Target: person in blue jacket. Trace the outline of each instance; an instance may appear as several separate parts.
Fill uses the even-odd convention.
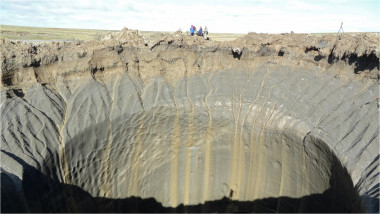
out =
[[[193,36],[194,34],[195,27],[192,25],[191,24],[190,31],[190,35]]]

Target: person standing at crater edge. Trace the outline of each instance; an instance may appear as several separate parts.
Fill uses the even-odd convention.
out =
[[[208,40],[208,29],[206,25],[205,28],[203,32],[204,39],[207,40]]]
[[[200,26],[200,27],[196,34],[199,36],[202,36],[203,35],[202,26]]]
[[[191,24],[190,31],[190,35],[193,36],[194,35],[195,27],[192,25]]]

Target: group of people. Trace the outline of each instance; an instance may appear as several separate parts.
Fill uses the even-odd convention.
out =
[[[208,30],[206,25],[204,30],[203,31],[202,26],[200,26],[198,32],[195,26],[193,25],[191,25],[190,30],[190,34],[192,37],[195,33],[198,36],[203,36],[206,40],[208,39],[207,34],[208,36]]]

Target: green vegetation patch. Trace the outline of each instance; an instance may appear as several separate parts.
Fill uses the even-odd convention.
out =
[[[56,28],[50,28],[32,27],[20,26],[0,25],[0,32],[1,30],[0,39],[5,39],[3,38],[14,40],[42,40],[65,41],[81,40],[85,41],[94,40],[99,40],[103,36],[111,32],[118,32],[116,31],[105,30],[87,29],[78,29]],[[234,34],[214,33],[210,33],[209,36],[212,40],[217,41],[231,41],[245,34]],[[140,31],[141,34],[150,38],[154,38],[162,36],[166,33],[172,33],[170,32],[162,32],[144,31]]]
[[[75,29],[53,28],[48,28],[32,27],[20,26],[0,25],[1,39],[5,38],[15,40],[60,40],[58,41],[67,40],[83,40],[85,41],[97,39],[110,32],[111,31],[103,30],[81,29]]]

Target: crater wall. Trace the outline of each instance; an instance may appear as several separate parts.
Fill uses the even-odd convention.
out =
[[[69,43],[30,44],[10,41],[2,41],[1,131],[2,194],[9,203],[2,203],[2,210],[41,211],[84,211],[99,198],[118,200],[136,197],[143,199],[153,198],[164,207],[192,206],[226,198],[233,201],[254,201],[271,198],[288,198],[303,199],[298,203],[289,205],[288,200],[278,200],[275,206],[266,206],[273,211],[314,211],[321,207],[328,207],[326,211],[378,211],[379,183],[379,139],[378,36],[373,34],[317,37],[306,35],[273,35],[251,34],[229,43],[213,42],[176,33],[168,35],[157,41],[151,41],[134,31],[124,30],[101,41]],[[80,197],[72,192],[78,188],[86,193],[86,197]],[[124,210],[112,205],[109,211]],[[58,198],[69,194],[65,202]]]

